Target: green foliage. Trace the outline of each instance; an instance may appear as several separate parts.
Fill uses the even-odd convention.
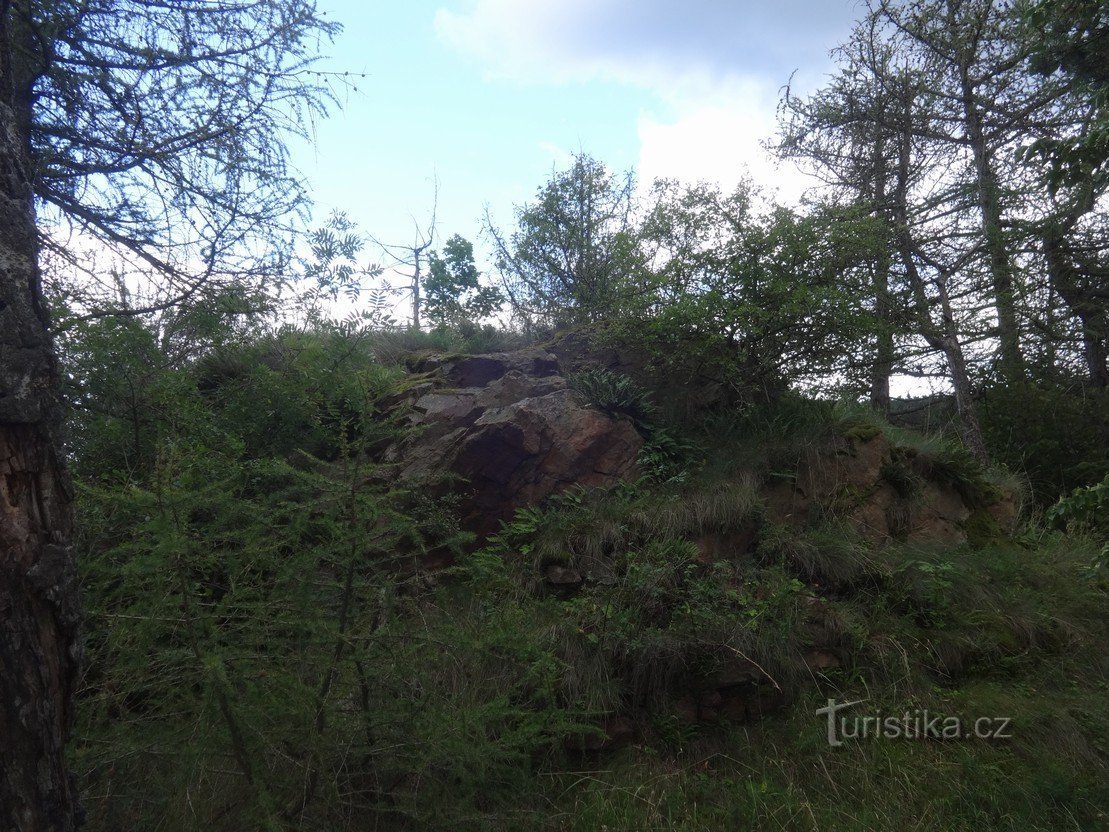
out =
[[[533,201],[516,209],[516,229],[507,236],[495,229],[487,217],[486,228],[494,242],[497,266],[505,282],[508,297],[517,316],[533,325],[563,325],[603,320],[622,309],[642,278],[646,265],[634,221],[635,181],[634,174],[612,175],[601,162],[579,153],[568,169],[555,172],[549,182],[539,189]]]
[[[586,397],[590,403],[607,413],[614,416],[622,415],[628,417],[640,427],[646,428],[654,422],[656,415],[656,409],[650,399],[649,393],[632,379],[626,375],[603,369],[591,369],[571,375],[568,379],[570,386]]]
[[[615,554],[613,581],[588,587],[565,605],[565,611],[587,644],[599,649],[606,667],[621,679],[620,690],[624,701],[641,705],[663,701],[673,694],[678,683],[694,683],[742,660],[754,660],[775,678],[789,678],[789,629],[801,584],[785,576],[766,572],[751,576],[734,564],[718,563],[709,568],[697,560],[697,548],[691,541],[671,540],[651,541]]]
[[[782,207],[756,211],[757,196],[749,182],[728,196],[707,185],[687,189],[665,181],[656,186],[654,207],[644,227],[644,237],[666,254],[652,291],[643,295],[626,326],[626,337],[643,345],[666,366],[698,366],[703,375],[750,398],[775,398],[790,384],[827,378],[831,373],[857,373],[850,361],[860,342],[872,335],[875,324],[865,304],[867,278],[862,267],[878,242],[873,222],[853,212],[828,209],[803,216]]]
[[[1091,563],[1090,571],[1094,576],[1101,577],[1109,566],[1109,474],[1097,485],[1084,488],[1078,488],[1069,495],[1062,497],[1044,513],[1046,522],[1057,528],[1066,528],[1092,535],[1104,544],[1097,556]]]
[[[610,415],[628,417],[646,439],[637,459],[642,475],[650,481],[675,484],[684,481],[691,461],[697,449],[693,443],[679,436],[674,429],[662,423],[657,408],[652,401],[649,392],[629,376],[604,369],[589,369],[569,376],[568,381],[571,387],[584,395],[589,402]]]
[[[495,551],[524,572],[544,572],[551,564],[580,573],[586,581],[572,596],[557,601],[540,592],[549,608],[533,630],[540,634],[553,625],[562,636],[558,652],[565,664],[560,700],[588,712],[601,713],[649,707],[652,711],[715,673],[754,662],[781,685],[801,673],[791,624],[796,618],[800,581],[774,567],[752,572],[737,550],[735,560],[710,563],[701,558],[696,541],[706,534],[729,535],[748,527],[758,515],[758,501],[751,483],[738,483],[709,492],[655,493],[643,487],[626,487],[600,500],[596,494],[570,492],[551,500],[546,509],[522,509],[493,542]],[[534,600],[515,596],[513,605],[534,604]]]
[[[445,242],[442,256],[433,251],[429,256],[429,272],[423,283],[424,313],[436,327],[459,326],[469,321],[479,321],[497,312],[504,303],[503,295],[497,288],[480,285],[480,275],[474,263],[472,244],[458,235],[454,235]]]
[[[1072,524],[1078,527],[1096,531],[1109,532],[1109,474],[1101,482],[1093,486],[1075,489],[1071,494],[1060,498],[1045,514],[1045,520],[1054,526],[1062,528]]]
[[[360,265],[358,261],[365,247],[365,238],[357,232],[356,225],[342,212],[336,211],[331,214],[324,225],[311,231],[307,236],[311,257],[302,263],[302,274],[305,279],[315,282],[319,292],[335,301],[341,295],[350,301],[360,299],[363,280],[381,275],[381,268],[375,265]],[[393,321],[386,311],[386,298],[380,290],[374,290],[369,293],[369,306],[372,318],[377,325],[391,325]]]
[[[1061,496],[1079,487],[1093,485],[1109,474],[1109,391],[1093,389],[1078,390],[1050,384],[1026,382],[990,386],[985,389],[980,409],[983,432],[996,459],[1014,471],[1023,471],[1027,476],[1036,503],[1044,508]]]
[[[933,809],[934,829],[980,817],[991,802],[959,784],[1019,782],[1019,806],[1057,830],[1058,801],[1082,819],[1104,761],[1088,746],[1098,725],[1091,683],[1081,675],[1063,689],[1039,675],[1098,643],[1103,589],[1077,575],[1093,554],[1092,543],[1072,536],[958,552],[891,546],[877,552],[834,523],[801,530],[765,522],[759,479],[736,471],[765,472],[855,431],[862,442],[883,432],[899,452],[887,478],[966,477],[959,455],[937,438],[916,438],[845,406],[790,397],[702,425],[715,464],[677,478],[649,477],[606,493],[572,491],[520,512],[481,550],[459,529],[454,499],[397,490],[371,459],[374,445],[397,430],[377,406],[398,376],[374,362],[381,334],[337,328],[271,334],[211,351],[196,363],[144,362],[156,383],[147,386],[145,464],[124,468],[110,452],[122,420],[89,420],[82,429],[79,492],[90,655],[74,759],[89,794],[112,796],[89,803],[91,829],[365,828],[365,812],[399,828],[504,829],[521,828],[717,828],[721,822],[768,823],[811,812],[832,830],[903,818],[898,801],[859,796],[850,809],[810,774],[814,765],[876,785],[889,765],[924,767],[950,798]],[[1057,713],[1066,744],[1039,735],[1022,737],[1020,750],[897,745],[832,755],[811,712],[832,691],[846,699],[879,695],[894,709],[914,705],[1019,709]],[[738,739],[729,727],[682,726],[669,709],[674,698],[740,668],[799,704]],[[126,359],[133,343],[158,353],[139,327],[96,327],[75,380],[90,402],[119,379],[97,364]],[[593,374],[586,385],[598,403],[637,421],[665,456],[672,428],[658,424],[644,390],[615,374]],[[634,717],[641,740],[583,779],[577,748],[614,713]],[[1090,778],[1039,783],[1019,754],[1028,754],[1060,771],[1080,760]],[[816,632],[845,664],[814,675],[802,660]],[[456,554],[458,567],[428,577],[419,557],[442,547]],[[542,579],[551,566],[577,571],[583,580],[571,592],[553,591]],[[1002,766],[1006,773],[951,776],[950,766]],[[627,782],[651,800],[624,801]],[[1014,683],[1038,688],[1014,700]]]
[[[1084,186],[1091,181],[1104,183],[1109,157],[1109,45],[1109,15],[1104,0],[1036,0],[1023,6],[1024,36],[1030,51],[1030,64],[1033,71],[1046,76],[1059,73],[1072,80],[1088,101],[1092,111],[1088,127],[1078,136],[1040,138],[1021,150],[1021,157],[1027,159],[1040,158],[1048,163],[1047,180],[1053,189],[1063,186]]]

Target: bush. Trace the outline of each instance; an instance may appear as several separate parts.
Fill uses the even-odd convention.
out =
[[[1035,502],[1042,507],[1050,506],[1059,496],[1080,487],[1093,485],[1109,474],[1109,391],[1022,382],[988,387],[984,392],[980,410],[980,420],[989,449],[995,460],[1015,471],[1024,471],[1027,475]]]

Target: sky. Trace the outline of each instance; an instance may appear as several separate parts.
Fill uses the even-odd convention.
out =
[[[316,203],[316,223],[334,209],[343,210],[362,230],[385,242],[406,245],[428,224],[435,205],[438,240],[458,232],[480,246],[481,217],[487,207],[499,227],[511,226],[514,206],[526,202],[574,152],[585,152],[619,171],[635,169],[643,183],[658,177],[714,181],[731,188],[745,173],[786,201],[795,201],[808,183],[793,167],[777,167],[760,144],[773,135],[779,91],[792,77],[795,91],[813,90],[832,67],[829,51],[844,40],[859,9],[855,0],[430,0],[318,0],[321,11],[345,26],[318,69],[356,74],[357,90],[339,91],[342,108],[315,126],[312,142],[293,145],[293,164],[305,175]]]

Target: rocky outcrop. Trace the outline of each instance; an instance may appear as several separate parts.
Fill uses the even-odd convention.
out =
[[[937,481],[915,469],[914,460],[904,458],[904,452],[893,447],[881,433],[848,436],[808,455],[801,461],[792,481],[771,487],[767,495],[769,515],[774,521],[799,526],[811,524],[821,516],[834,515],[846,519],[861,537],[876,546],[893,540],[955,546],[968,542],[967,527],[975,508],[952,483]],[[1014,494],[978,494],[977,506],[1003,534],[1012,532],[1020,508]]]
[[[636,474],[636,459],[643,440],[630,420],[595,409],[567,384],[566,374],[596,367],[646,379],[651,371],[643,354],[612,346],[588,333],[566,333],[544,346],[484,355],[425,355],[413,361],[407,388],[386,405],[406,407],[412,434],[385,452],[385,461],[394,462],[402,484],[451,488],[460,495],[463,525],[483,536],[493,532],[519,508],[574,486],[605,488]],[[966,544],[974,508],[951,483],[938,482],[877,430],[864,425],[804,455],[788,479],[764,490],[769,519],[789,525],[809,526],[830,515],[844,518],[873,546],[895,539],[946,545]],[[977,505],[1000,534],[1011,532],[1020,506],[1010,494]],[[751,548],[754,526],[734,540],[718,540],[709,535],[697,541],[702,562],[717,560],[723,551],[742,552]],[[548,583],[563,590],[575,582],[548,576]]]
[[[446,482],[460,494],[463,525],[484,536],[494,531],[517,510],[573,486],[605,488],[635,473],[636,458],[643,440],[630,421],[603,413],[566,385],[556,356],[537,347],[516,352],[473,356],[434,356],[419,362],[414,383],[405,394],[413,433],[400,444],[386,451],[385,459],[396,463],[402,483]]]

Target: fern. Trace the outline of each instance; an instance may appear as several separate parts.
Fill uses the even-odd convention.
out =
[[[593,369],[570,375],[568,379],[570,386],[586,397],[593,405],[613,416],[627,416],[643,430],[653,427],[657,412],[646,390],[628,376],[603,369]]]

